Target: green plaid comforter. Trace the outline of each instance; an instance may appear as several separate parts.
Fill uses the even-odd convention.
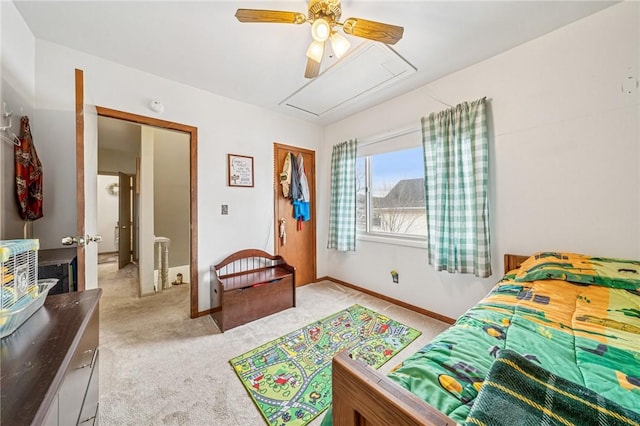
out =
[[[465,425],[570,425],[595,425],[624,426],[640,424],[640,414],[632,412],[591,390],[556,375],[548,371],[510,350],[502,350],[489,371],[475,402],[466,420]]]

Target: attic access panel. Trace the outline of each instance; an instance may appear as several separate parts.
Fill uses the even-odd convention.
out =
[[[279,104],[300,110],[318,117],[336,109],[363,95],[370,94],[416,72],[416,68],[387,45],[379,43],[366,43],[346,57],[303,86]]]

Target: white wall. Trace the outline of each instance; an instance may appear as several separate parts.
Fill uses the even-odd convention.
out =
[[[12,2],[0,1],[0,109],[5,102],[8,110],[13,112],[12,123],[12,131],[19,136],[20,129],[20,119],[22,115],[28,115],[31,120],[31,127],[35,146],[40,154],[40,133],[34,125],[34,119],[33,110],[35,95],[35,38]],[[10,239],[23,238],[24,223],[19,216],[15,195],[15,173],[13,146],[2,139],[0,143],[0,239]],[[50,166],[43,161],[44,172],[46,177]],[[3,118],[0,126],[8,125],[8,121]],[[47,201],[45,197],[44,214],[47,215]]]
[[[46,154],[60,164],[59,174],[49,176],[50,182],[56,182],[55,206],[50,207],[53,213],[64,212],[68,217],[73,213],[63,205],[75,206],[75,171],[74,164],[75,122],[73,114],[74,102],[74,68],[84,69],[85,86],[89,88],[97,105],[198,127],[198,237],[199,311],[209,309],[209,267],[231,253],[240,249],[251,247],[273,251],[273,141],[317,150],[322,140],[323,131],[321,127],[260,108],[231,100],[48,42],[36,40],[36,107],[40,116],[51,118],[40,122],[38,128],[44,128],[40,144],[49,148]],[[255,188],[227,188],[226,157],[228,153],[254,156]],[[48,241],[55,242],[66,217],[56,216],[60,223],[41,227],[38,232]],[[158,99],[164,103],[166,110],[160,117],[147,107],[151,99]],[[229,216],[220,216],[220,204],[229,204]]]
[[[154,131],[154,154],[153,158],[154,176],[153,188],[154,192],[154,234],[159,237],[165,237],[170,239],[169,259],[169,267],[173,267],[190,264],[190,176],[189,171],[190,139],[189,134],[157,128]]]
[[[98,150],[98,168],[99,172],[107,172],[114,173],[121,172],[126,174],[135,175],[136,171],[136,155],[131,153],[117,150],[107,149],[102,148]],[[139,141],[135,141],[134,144],[139,145]]]
[[[35,237],[40,238],[40,247],[46,249],[62,247],[60,241],[65,236],[73,236],[77,234],[76,191],[76,167],[75,78],[74,67],[64,68],[38,54],[40,41],[36,40],[36,97],[35,104],[37,119],[32,125],[32,129],[41,134],[38,150],[42,162],[47,165],[44,177],[44,217],[35,223],[34,230]]]
[[[480,299],[501,276],[503,253],[527,254],[540,250],[563,250],[640,259],[640,175],[639,94],[624,94],[620,87],[633,66],[632,76],[638,80],[639,58],[639,2],[624,2],[483,62],[450,75],[398,98],[325,128],[325,144],[319,152],[318,192],[320,220],[318,231],[318,274],[331,276],[451,317],[457,317]],[[490,98],[490,201],[493,277],[483,280],[470,276],[435,272],[426,262],[426,249],[358,241],[356,253],[341,253],[326,250],[331,145],[355,137],[362,138],[413,125],[418,127],[421,116],[448,108],[434,98],[441,99],[451,105],[484,97]],[[400,284],[392,284],[389,272],[393,269],[399,270]]]
[[[98,233],[103,239],[98,248],[100,253],[117,252],[118,248],[115,237],[116,233],[116,227],[118,220],[118,214],[119,200],[118,195],[109,193],[107,189],[110,185],[119,183],[119,176],[105,175],[98,175],[97,180],[97,193]]]

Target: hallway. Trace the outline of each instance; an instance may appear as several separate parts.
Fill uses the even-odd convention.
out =
[[[154,340],[165,339],[189,335],[200,335],[197,324],[210,322],[208,316],[193,320],[189,319],[189,307],[190,297],[188,284],[173,287],[151,296],[138,297],[138,267],[134,264],[129,264],[119,271],[118,264],[115,262],[98,264],[99,287],[104,291],[100,302],[101,328],[100,340],[101,346],[110,344],[117,340],[122,344],[122,340],[131,340],[141,337]],[[212,322],[205,334],[218,331]]]

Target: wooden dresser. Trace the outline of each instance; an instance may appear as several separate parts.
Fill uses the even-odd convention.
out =
[[[102,293],[101,288],[82,292],[75,292],[48,296],[43,306],[11,335],[0,340],[1,365],[0,376],[0,403],[1,411],[0,424],[17,426],[22,425],[97,425],[98,399],[99,300]]]

